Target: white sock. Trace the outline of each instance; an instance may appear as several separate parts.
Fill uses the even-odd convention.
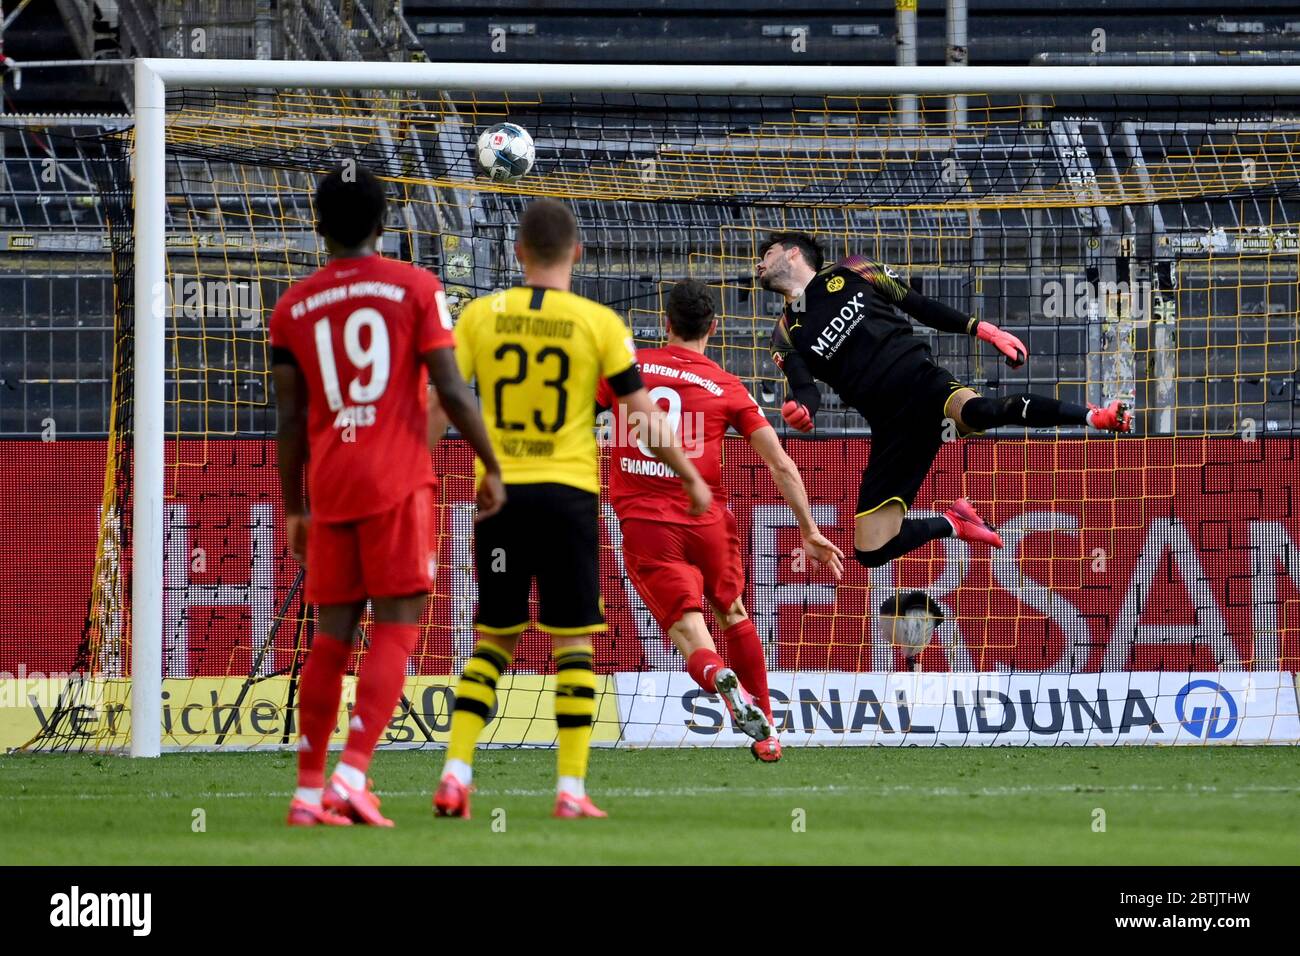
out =
[[[334,772],[346,784],[350,787],[357,790],[364,790],[366,786],[366,773],[341,761],[337,766]]]
[[[559,776],[557,786],[557,794],[566,793],[576,798],[581,798],[585,797],[585,778],[568,776]]]
[[[295,791],[295,799],[299,800],[313,806],[318,806],[321,804],[323,789],[319,788],[298,787]]]
[[[1094,427],[1092,418],[1094,410],[1090,409],[1086,415],[1086,422],[1090,427]]]
[[[956,521],[952,518],[945,514],[943,516],[949,523],[952,528],[952,532],[954,536],[958,534],[959,530]]]
[[[442,777],[452,776],[462,785],[468,787],[472,781],[472,766],[464,761],[449,758],[444,765]]]

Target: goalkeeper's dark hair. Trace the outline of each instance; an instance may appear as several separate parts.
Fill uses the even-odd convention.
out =
[[[715,315],[714,301],[707,285],[697,279],[685,279],[674,285],[668,297],[666,312],[669,326],[673,333],[685,341],[697,341],[708,332]]]
[[[787,249],[798,248],[806,263],[816,271],[820,271],[824,263],[824,254],[819,244],[812,236],[805,233],[790,231],[772,233],[758,248],[758,257],[762,258],[774,245],[780,245]]]
[[[383,227],[387,205],[384,187],[378,178],[366,168],[350,161],[344,167],[333,170],[321,179],[315,192],[316,228],[321,235],[346,248],[356,247]]]

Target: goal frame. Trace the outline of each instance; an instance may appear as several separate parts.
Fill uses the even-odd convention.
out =
[[[145,58],[135,60],[134,229],[134,297],[133,554],[131,597],[131,757],[155,757],[161,754],[165,454],[166,278],[165,213],[166,191],[166,94],[174,87],[317,89],[451,89],[472,91],[595,92],[736,95],[785,95],[1142,94],[1264,95],[1300,93],[1300,66],[1082,66],[966,67],[956,70],[943,66],[812,66],[793,71],[786,66],[445,63],[414,63]]]

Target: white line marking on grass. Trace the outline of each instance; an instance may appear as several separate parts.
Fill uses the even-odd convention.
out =
[[[963,789],[954,787],[922,787],[904,784],[884,786],[820,785],[801,787],[735,787],[713,786],[667,788],[638,787],[626,788],[594,788],[601,797],[644,799],[671,797],[697,797],[718,795],[779,796],[804,794],[945,797],[961,797],[973,794],[992,797],[1015,797],[1039,794],[1082,793],[1154,793],[1187,794],[1219,793],[1243,796],[1255,793],[1300,793],[1300,786],[1247,785],[1234,787],[1221,787],[1209,785],[1153,786],[1140,784],[1109,786],[1092,783],[1079,783],[1047,786],[989,787]],[[52,793],[0,794],[0,802],[63,799],[93,801],[129,798],[154,800],[189,799],[197,796],[220,799],[259,799],[288,797],[288,792],[211,792],[194,791],[146,791],[134,794],[101,794],[93,793],[59,794]],[[477,791],[478,796],[539,797],[554,796],[554,789],[484,788]],[[432,789],[390,790],[378,788],[379,795],[398,798],[431,796]]]

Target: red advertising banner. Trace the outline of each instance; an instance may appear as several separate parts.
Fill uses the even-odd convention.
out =
[[[1007,544],[1000,552],[946,538],[872,572],[851,561],[840,586],[803,558],[795,522],[759,459],[741,439],[728,440],[724,472],[738,523],[747,574],[746,602],[777,670],[894,670],[900,662],[879,632],[875,609],[896,588],[926,588],[949,615],[922,660],[926,670],[1287,670],[1300,668],[1300,519],[1294,510],[1300,483],[1296,439],[1138,438],[1074,440],[969,439],[944,448],[911,513],[933,513],[963,494],[972,499]],[[170,677],[246,673],[298,571],[284,544],[273,443],[259,439],[169,444],[163,661]],[[0,607],[5,608],[0,644],[0,672],[58,672],[72,665],[83,628],[93,577],[105,452],[103,441],[11,442],[2,445],[0,476],[17,494],[0,516]],[[438,586],[414,666],[418,673],[452,673],[473,646],[471,462],[463,442],[444,442],[439,451],[442,542]],[[601,671],[682,667],[623,575],[617,520],[605,506],[601,573],[610,629],[596,644]],[[870,440],[795,440],[789,443],[823,528],[849,555],[857,487]],[[280,629],[261,669],[268,674],[289,668],[298,634],[291,621]],[[516,661],[521,670],[547,671],[547,643],[541,633],[528,632]]]

